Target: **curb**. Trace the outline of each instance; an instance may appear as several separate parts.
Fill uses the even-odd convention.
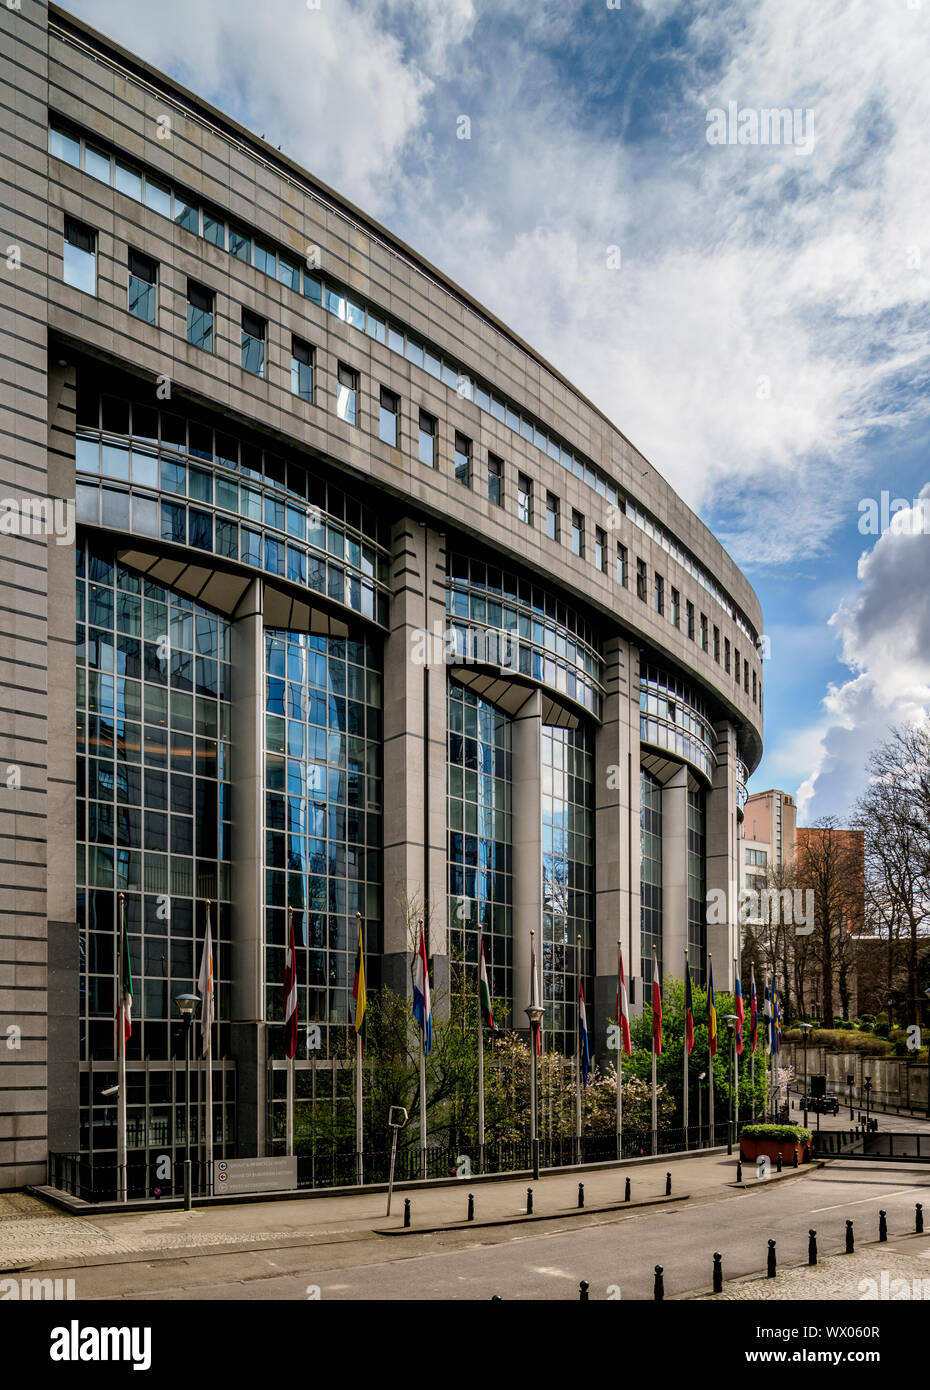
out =
[[[792,1169],[778,1173],[773,1174],[767,1179],[757,1179],[752,1182],[732,1182],[725,1185],[732,1189],[749,1192],[756,1191],[767,1188],[772,1184],[800,1178],[807,1175],[813,1171],[827,1166],[827,1160],[811,1160],[807,1163],[799,1166],[797,1170]]]
[[[373,1228],[372,1233],[381,1236],[405,1236],[451,1232],[462,1230],[467,1231],[485,1228],[525,1224],[542,1221],[574,1217],[579,1215],[612,1213],[671,1204],[690,1200],[690,1194],[685,1193],[636,1201],[612,1203],[607,1205],[566,1208],[547,1213],[518,1214],[514,1216],[419,1227]]]

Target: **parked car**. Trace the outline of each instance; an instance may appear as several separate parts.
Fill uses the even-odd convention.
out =
[[[799,1108],[817,1113],[838,1115],[840,1107],[840,1101],[834,1094],[828,1093],[822,1097],[801,1096],[799,1100]]]

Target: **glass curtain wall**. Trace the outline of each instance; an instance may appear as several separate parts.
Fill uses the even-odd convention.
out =
[[[577,1038],[579,979],[584,982],[589,1031],[593,1029],[593,875],[594,871],[592,739],[585,728],[568,729],[544,725],[542,731],[542,843],[543,903],[542,986],[545,1014],[543,1022],[545,1047],[573,1056]]]

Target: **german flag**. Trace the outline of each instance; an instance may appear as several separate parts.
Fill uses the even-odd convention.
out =
[[[363,1052],[366,1038],[367,1022],[366,1018],[367,1000],[365,982],[362,925],[361,915],[357,913],[358,931],[358,942],[355,963],[353,990],[353,999],[355,1003],[354,1031],[361,1039]]]

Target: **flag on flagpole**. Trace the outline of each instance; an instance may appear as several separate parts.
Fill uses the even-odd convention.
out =
[[[202,957],[198,982],[198,989],[201,1000],[201,1030],[202,1056],[206,1057],[210,1051],[211,1033],[214,1017],[214,976],[210,906],[208,901],[206,912],[206,923]]]
[[[493,1018],[488,975],[485,956],[484,945],[482,935],[479,946],[479,993],[480,1015],[482,1024],[488,1027],[491,1031],[495,1031],[495,1026]]]
[[[427,959],[424,934],[421,926],[419,947],[415,964],[413,1010],[423,1036],[424,1055],[429,1056],[432,1038],[432,1028],[430,994]]]
[[[656,954],[654,948],[653,953],[652,986],[652,1026],[653,1052],[660,1055],[662,1051],[662,1013],[661,986],[659,978]]]
[[[708,956],[709,973],[708,978],[707,1005],[708,1021],[708,1036],[709,1053],[712,1058],[717,1054],[718,1037],[717,1032],[717,1016],[715,1004],[715,997],[712,962]]]
[[[296,955],[293,919],[293,911],[289,909],[289,938],[282,991],[285,1028],[284,1034],[286,1058],[292,1059],[296,1056],[298,1036]]]
[[[132,1033],[132,1017],[133,987],[126,921],[125,900],[120,894],[120,934],[119,953],[120,987],[116,1019],[117,1030],[122,1023],[123,1034],[121,1043],[124,1048]]]
[[[685,1013],[686,1035],[686,1050],[688,1055],[692,1054],[694,1047],[694,1024],[692,986],[689,963],[686,957],[685,966]]]
[[[773,1042],[772,1031],[772,1005],[770,985],[767,974],[765,980],[763,1018],[764,1046],[766,1055],[771,1055]]]
[[[629,1007],[622,953],[622,949],[618,946],[618,979],[616,1009],[616,1020],[621,1030],[621,1037],[622,1049],[628,1056],[632,1056],[632,1050],[629,1015]]]
[[[738,973],[735,980],[735,1011],[737,1020],[736,1027],[736,1047],[737,1055],[741,1055],[743,1051],[743,1034],[745,1015],[741,983]]]
[[[354,1021],[354,1032],[360,1038],[363,1052],[367,1033],[367,1001],[364,966],[363,933],[361,916],[357,913],[358,929],[358,940],[353,983],[353,999],[355,1004]]]
[[[781,1020],[779,998],[775,982],[775,978],[773,975],[772,1011],[773,1051],[777,1055],[780,1050]]]
[[[581,1069],[582,1085],[587,1086],[590,1068],[590,1054],[583,986],[579,981],[579,1061]]]
[[[751,1052],[754,1053],[757,1047],[758,1027],[758,1004],[756,986],[753,967],[751,974],[750,1011],[750,1040]]]
[[[535,934],[531,932],[530,992],[529,1006],[536,1009],[541,1006],[541,1002],[535,945]],[[537,1055],[541,1055],[542,1049],[542,1019],[536,1031],[536,1043]]]

